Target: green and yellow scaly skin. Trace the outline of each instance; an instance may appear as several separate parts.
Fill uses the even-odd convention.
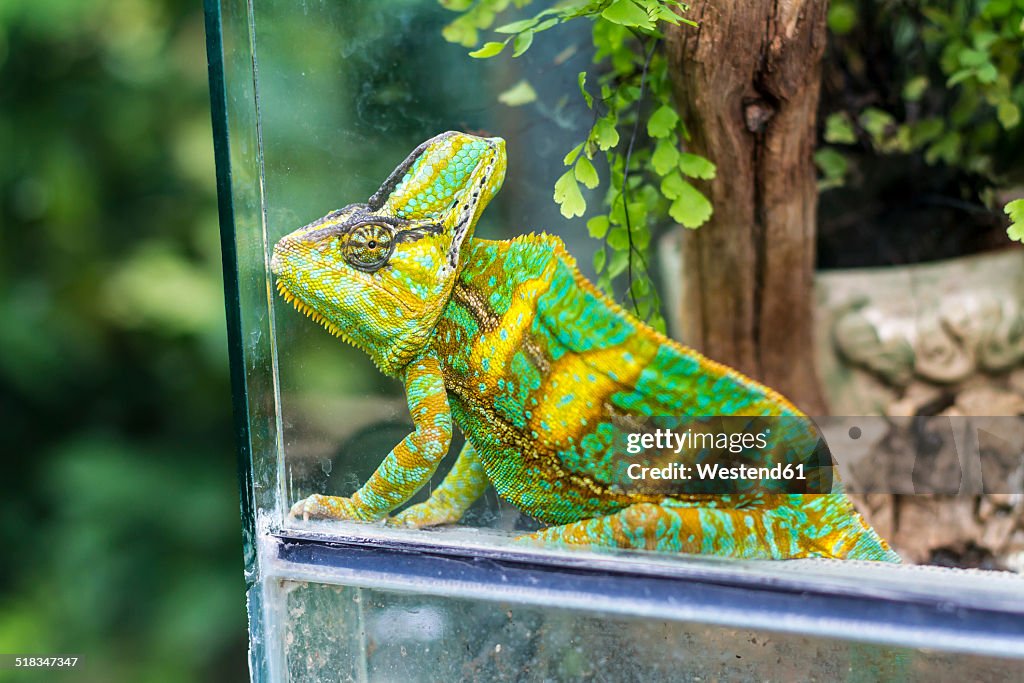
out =
[[[618,436],[660,416],[741,415],[776,419],[776,439],[791,449],[812,451],[817,441],[808,419],[779,394],[671,340],[629,315],[582,277],[559,238],[533,234],[503,242],[471,238],[481,211],[501,186],[506,168],[504,140],[450,132],[424,142],[400,165],[366,204],[352,204],[282,238],[274,249],[272,268],[281,294],[332,332],[367,352],[384,373],[403,379],[415,431],[393,449],[365,485],[349,498],[314,495],[293,505],[293,516],[377,521],[401,506],[428,481],[449,448],[454,421],[468,440],[449,474],[429,499],[388,519],[390,524],[420,527],[456,522],[489,484],[525,513],[551,526],[520,540],[548,545],[632,548],[756,558],[828,557],[899,561],[881,538],[862,520],[838,486],[827,493],[792,493],[770,487],[711,494],[680,480],[635,480],[626,475],[630,463],[664,466],[668,457],[693,463],[700,453],[623,455]]]

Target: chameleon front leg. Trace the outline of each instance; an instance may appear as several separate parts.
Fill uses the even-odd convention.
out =
[[[469,508],[485,491],[489,483],[485,471],[474,447],[468,440],[453,466],[440,485],[425,502],[414,505],[387,521],[389,525],[419,528],[457,522]]]
[[[807,501],[795,502],[788,495],[785,502],[730,509],[699,507],[668,498],[660,504],[639,503],[609,515],[548,528],[516,539],[521,543],[544,546],[570,546],[580,548],[624,548],[723,556],[747,559],[792,559],[804,557],[852,558],[898,562],[899,558],[881,540],[850,532],[849,526],[863,524],[858,516],[849,514],[839,500],[829,495],[807,496]]]
[[[440,366],[435,357],[427,355],[410,362],[403,373],[409,410],[416,428],[389,453],[367,482],[349,498],[320,495],[313,495],[295,504],[291,509],[291,516],[304,518],[353,519],[370,521],[379,519],[410,499],[429,479],[449,449],[452,432],[452,418]]]

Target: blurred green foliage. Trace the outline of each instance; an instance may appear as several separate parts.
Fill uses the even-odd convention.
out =
[[[1022,182],[1020,156],[1024,151],[1024,0],[944,0],[936,3],[919,0],[833,0],[828,16],[832,39],[825,84],[836,96],[827,99],[823,136],[827,144],[816,153],[824,189],[842,186],[855,166],[858,151],[884,155],[920,155],[929,166],[942,166],[959,174],[964,200],[979,200],[995,212],[1005,200],[999,190],[1019,191]]]
[[[0,653],[82,654],[82,667],[66,677],[78,681],[244,680],[246,636],[236,482],[222,302],[215,190],[201,3],[182,0],[6,0],[0,4],[0,350],[0,443],[8,456],[0,480],[0,533],[5,555],[0,565]],[[0,671],[0,680],[32,680],[21,672]]]

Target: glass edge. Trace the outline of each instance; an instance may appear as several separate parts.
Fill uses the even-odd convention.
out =
[[[471,561],[441,554],[357,545],[348,546],[277,539],[276,560],[267,559],[263,580],[322,583],[404,593],[558,608],[641,619],[654,619],[802,635],[840,641],[851,641],[1000,658],[1024,659],[1024,640],[1019,613],[907,599],[887,594],[852,595],[824,592],[811,594],[747,579],[745,583],[644,575],[624,571],[611,574],[602,567],[541,564],[484,556]]]
[[[229,133],[220,0],[204,0],[206,37],[223,268],[234,427],[237,449],[241,515],[245,548],[245,571],[249,600],[251,647],[256,644],[255,620],[263,620],[268,601],[267,591],[274,588],[266,582],[281,580],[314,580],[315,572],[301,570],[301,564],[289,559],[285,564],[267,561],[281,557],[258,552],[252,449],[241,315]],[[426,543],[391,544],[377,539],[348,539],[333,536],[324,540],[343,545],[333,547],[353,552],[374,551],[394,554],[401,553],[427,559],[440,557],[492,563],[530,569],[543,578],[565,572],[580,572],[588,580],[598,578],[600,572],[610,573],[615,581],[670,579],[659,575],[633,570],[626,564],[610,570],[603,565],[622,561],[610,558],[600,565],[583,566],[580,561],[568,563],[565,554],[540,558],[532,553],[505,552],[500,549],[444,547]],[[265,656],[257,661],[257,651],[250,649],[250,666],[254,680],[262,680],[257,672],[268,672]],[[279,544],[288,543],[297,548],[307,544],[327,545],[315,540],[291,537],[275,539]],[[1018,634],[1020,650],[1009,656],[1024,657],[1024,637]],[[713,581],[691,576],[696,588],[703,583],[721,586]],[[300,569],[296,574],[279,573],[283,566]],[[400,585],[403,572],[393,570],[389,572]],[[350,585],[361,586],[358,573],[354,573]],[[876,642],[896,642],[887,639],[893,634],[882,634]],[[607,607],[613,600],[607,596],[601,604]],[[259,566],[265,562],[267,566],[261,578]],[[420,584],[406,583],[408,591]],[[671,579],[681,584],[682,575]],[[867,633],[863,626],[857,633]]]
[[[243,530],[245,572],[247,583],[251,585],[256,575],[257,556],[254,550],[255,523],[252,467],[242,335],[237,255],[236,250],[226,86],[224,68],[222,21],[220,0],[204,0],[207,54],[220,230],[233,415],[233,422],[236,445],[240,498],[240,512]]]
[[[1024,617],[1024,578],[1011,573],[999,573],[996,578],[974,574],[942,574],[956,569],[870,562],[815,559],[785,561],[771,560],[745,560],[697,555],[677,555],[630,550],[600,552],[537,548],[509,545],[497,546],[487,541],[454,543],[442,538],[433,541],[372,534],[321,534],[305,531],[273,534],[271,542],[263,546],[261,553],[269,569],[282,554],[279,546],[288,545],[290,549],[303,544],[338,547],[370,548],[386,552],[419,554],[458,560],[509,562],[538,569],[579,571],[627,577],[651,578],[756,588],[786,593],[894,600],[906,604],[932,605],[939,604],[953,608],[987,609]],[[954,581],[942,581],[944,590],[937,590],[935,584],[940,578]],[[789,571],[780,571],[781,565],[788,565]]]

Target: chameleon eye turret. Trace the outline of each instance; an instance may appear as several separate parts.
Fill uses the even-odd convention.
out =
[[[385,265],[391,257],[395,247],[395,236],[394,229],[389,225],[374,223],[368,223],[353,227],[345,236],[342,243],[342,248],[345,258],[351,266],[364,272],[375,272]]]

